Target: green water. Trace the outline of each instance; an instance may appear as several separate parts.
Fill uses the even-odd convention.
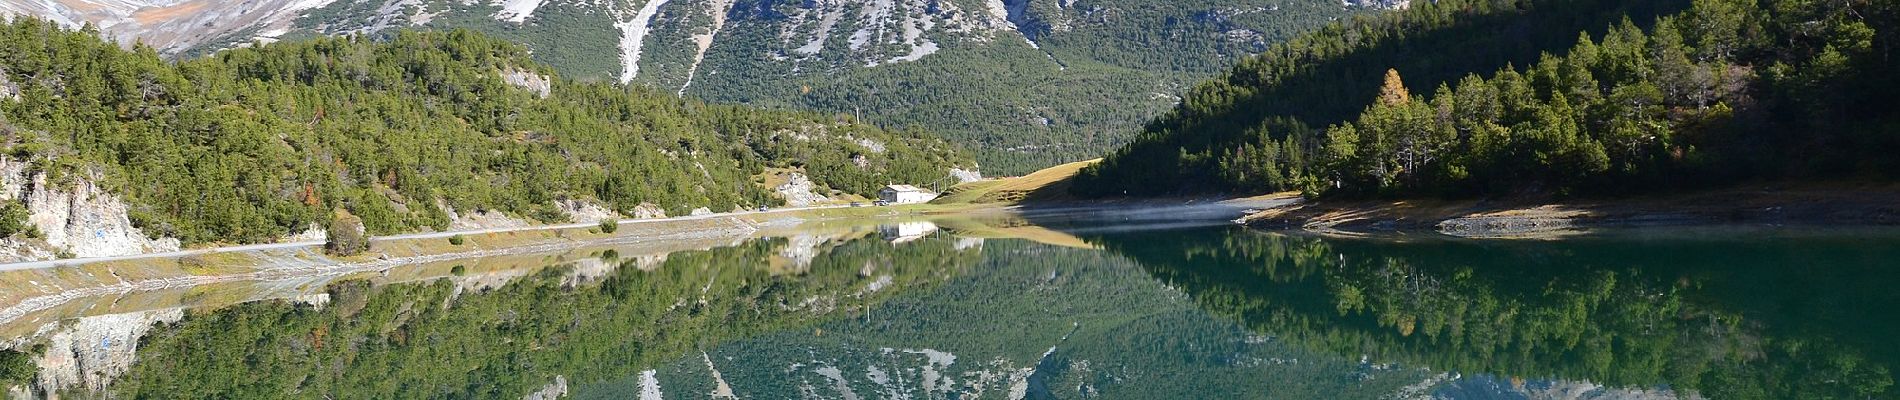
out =
[[[728,394],[744,399],[1031,398],[1694,398],[1841,399],[1896,398],[1900,294],[1900,234],[1886,231],[1796,231],[1733,228],[1639,232],[1543,241],[1469,241],[1424,237],[1345,239],[1266,233],[1218,225],[1149,227],[1070,222],[1049,223],[1094,249],[1052,246],[1022,239],[961,237],[977,230],[950,223],[749,241],[728,247],[636,258],[605,251],[501,282],[475,286],[471,275],[383,285],[351,280],[331,284],[323,306],[272,300],[194,311],[181,321],[155,327],[139,341],[138,360],[105,390],[120,398],[519,398],[561,380],[569,399],[705,398]]]

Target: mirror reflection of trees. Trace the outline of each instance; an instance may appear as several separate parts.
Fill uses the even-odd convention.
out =
[[[600,258],[569,263],[501,285],[470,284],[476,276],[441,279],[424,283],[376,286],[360,280],[330,286],[328,303],[320,306],[282,301],[261,302],[193,313],[182,321],[157,328],[142,341],[138,362],[108,390],[112,396],[127,398],[512,398],[536,391],[560,377],[577,385],[630,376],[698,347],[740,337],[804,326],[855,313],[912,287],[936,285],[974,262],[981,250],[957,248],[954,239],[932,238],[897,247],[871,239],[823,243],[809,270],[786,275],[765,265],[790,242],[783,239],[753,241],[740,246],[670,254],[658,265],[605,253]]]
[[[1365,355],[1446,370],[1533,379],[1586,380],[1618,387],[1670,387],[1692,390],[1710,398],[1868,398],[1892,396],[1894,349],[1882,340],[1900,332],[1884,308],[1900,299],[1870,282],[1896,277],[1871,260],[1900,258],[1900,247],[1868,245],[1865,241],[1809,237],[1784,240],[1639,240],[1581,239],[1551,242],[1386,241],[1318,238],[1219,230],[1102,236],[1089,239],[1141,262],[1153,276],[1183,289],[1206,309],[1238,320],[1258,332],[1347,355]]]

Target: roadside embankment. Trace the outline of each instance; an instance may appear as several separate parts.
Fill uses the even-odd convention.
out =
[[[1748,187],[1678,194],[1617,198],[1552,201],[1524,200],[1407,200],[1315,201],[1297,202],[1251,214],[1239,222],[1258,229],[1300,230],[1339,235],[1360,235],[1387,232],[1436,232],[1452,236],[1476,238],[1537,238],[1569,235],[1604,228],[1737,224],[1859,226],[1900,224],[1900,185],[1804,184],[1800,185],[1755,185]]]

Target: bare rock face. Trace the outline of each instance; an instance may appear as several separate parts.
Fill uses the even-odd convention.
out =
[[[651,219],[666,218],[667,215],[661,207],[651,204],[642,204],[634,208],[631,217],[639,219]]]
[[[535,93],[541,98],[547,98],[551,92],[551,79],[547,76],[538,74],[528,71],[517,69],[512,69],[501,73],[502,80],[507,83]]]
[[[887,150],[886,146],[881,142],[866,138],[860,138],[855,140],[855,142],[866,150],[874,154],[881,154],[886,152]]]
[[[4,69],[0,69],[0,99],[12,101],[18,100],[19,96],[19,87],[9,80],[8,75]]]
[[[2,240],[0,247],[45,246],[51,251],[4,252],[0,258],[13,258],[0,261],[23,261],[38,258],[38,254],[64,251],[75,257],[98,257],[132,255],[155,252],[178,251],[181,242],[172,238],[152,239],[128,220],[126,203],[94,184],[94,179],[79,178],[70,183],[53,183],[45,171],[32,171],[29,162],[0,157],[0,200],[19,200],[30,212],[28,222],[43,234],[43,242],[24,241],[18,238]]]
[[[710,215],[715,213],[711,209],[703,207],[697,208],[690,211],[689,215],[693,216],[697,216]]]
[[[568,383],[564,376],[557,375],[551,383],[536,392],[527,394],[522,398],[525,400],[553,400],[565,397],[568,393]]]
[[[534,224],[530,222],[511,217],[502,212],[493,210],[478,210],[464,214],[458,211],[444,201],[437,200],[437,207],[445,211],[451,221],[449,230],[471,230],[526,227]]]
[[[570,199],[557,201],[556,205],[571,221],[579,223],[607,220],[620,220],[620,215],[612,210],[591,202]]]
[[[238,35],[250,34],[248,38],[268,42],[288,32],[293,26],[294,20],[307,11],[325,6],[335,0],[65,0],[61,1],[0,1],[0,14],[37,16],[72,28],[90,22],[108,36],[128,45],[136,40],[153,46],[164,54],[177,54],[191,47],[231,41]]]
[[[288,243],[316,242],[323,241],[328,238],[328,232],[324,227],[315,223],[311,223],[304,231],[279,238],[279,242]]]
[[[786,200],[787,205],[794,207],[804,207],[831,201],[831,199],[819,194],[815,191],[817,187],[808,177],[800,173],[792,173],[788,181],[773,190]]]
[[[1350,7],[1361,7],[1371,9],[1399,10],[1409,8],[1410,0],[1342,0],[1343,5]]]
[[[965,183],[983,180],[984,178],[979,170],[974,169],[967,170],[959,168],[952,168],[950,171],[951,176],[958,180],[961,183]]]

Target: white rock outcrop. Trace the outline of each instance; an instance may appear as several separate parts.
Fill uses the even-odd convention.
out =
[[[631,217],[638,219],[651,219],[668,218],[665,210],[658,206],[650,204],[642,204],[634,208]]]
[[[536,392],[528,394],[523,397],[524,400],[553,400],[565,397],[569,391],[568,383],[563,375],[557,375],[552,382]]]
[[[12,101],[18,100],[19,96],[19,90],[18,86],[11,82],[5,69],[0,69],[0,99]]]
[[[447,213],[451,221],[450,229],[455,231],[508,228],[515,228],[533,226],[531,222],[511,217],[502,212],[493,210],[478,210],[464,214],[448,204],[444,201],[438,200],[436,205]]]
[[[832,199],[819,194],[814,190],[818,187],[805,175],[801,173],[791,173],[787,182],[776,187],[774,191],[785,200],[788,206],[797,207],[804,207],[832,201]]]
[[[547,98],[551,93],[551,86],[552,80],[547,76],[534,73],[531,71],[516,69],[511,69],[501,73],[501,77],[506,83],[516,86],[534,93],[541,98]]]
[[[62,251],[76,257],[98,257],[130,255],[180,250],[180,241],[172,238],[152,239],[128,220],[126,203],[97,186],[94,179],[77,178],[68,183],[53,182],[45,171],[33,170],[32,162],[0,157],[0,200],[21,202],[29,211],[28,222],[40,231],[44,243],[34,244],[28,239],[17,238],[0,240],[7,243],[0,247],[45,246],[55,253]],[[24,261],[32,259],[33,251],[3,253],[0,258],[16,258],[2,261]]]
[[[595,222],[605,220],[618,220],[622,217],[612,210],[595,203],[586,201],[569,199],[556,201],[556,206],[573,222],[580,223]]]
[[[320,225],[315,223],[310,223],[304,231],[279,238],[279,242],[286,243],[315,242],[327,241],[328,235],[327,229]]]
[[[960,168],[952,168],[950,171],[951,176],[958,180],[961,183],[965,183],[983,180],[984,178],[980,171],[973,169],[967,170]]]

